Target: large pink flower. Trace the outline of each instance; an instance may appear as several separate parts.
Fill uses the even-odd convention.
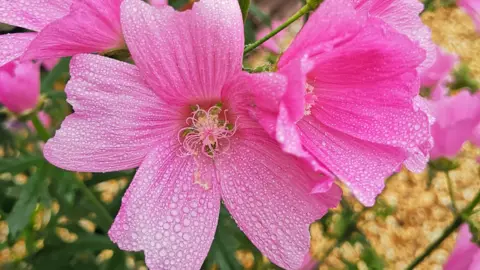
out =
[[[152,0],[148,1],[151,2],[149,3],[156,7],[165,7],[163,6],[168,5],[168,0]]]
[[[355,3],[358,10],[364,10],[368,11],[370,15],[380,19],[390,25],[394,29],[401,33],[406,35],[413,41],[418,42],[421,47],[426,51],[426,57],[422,64],[418,67],[418,71],[422,72],[433,64],[435,60],[436,52],[435,45],[431,39],[431,31],[421,20],[419,15],[425,7],[419,0],[351,0]]]
[[[40,93],[40,68],[38,63],[33,63],[29,61],[25,62],[19,62],[15,61],[1,67],[0,68],[0,103],[6,107],[11,111],[17,113],[21,113],[34,108],[37,104]]]
[[[55,165],[69,170],[104,172],[140,167],[123,199],[121,208],[109,233],[112,240],[125,250],[145,251],[147,265],[152,269],[199,269],[215,234],[221,198],[239,226],[259,249],[278,265],[290,269],[297,269],[301,264],[309,246],[309,224],[324,215],[330,207],[337,206],[342,191],[334,185],[328,193],[311,195],[310,191],[318,181],[317,175],[304,170],[303,165],[291,156],[283,154],[279,147],[249,115],[248,109],[252,102],[248,89],[259,88],[274,92],[285,86],[285,79],[267,74],[250,75],[241,71],[244,39],[242,16],[236,0],[204,0],[194,5],[193,9],[180,13],[169,7],[159,9],[139,0],[125,0],[122,5],[121,19],[126,41],[137,67],[129,64],[95,55],[82,55],[73,58],[71,64],[71,79],[66,88],[66,92],[75,112],[65,120],[53,139],[46,144],[44,152],[46,158]]]
[[[456,245],[447,262],[444,266],[444,270],[479,270],[480,264],[480,247],[475,244],[476,243],[471,242],[472,234],[470,233],[468,225],[465,224],[461,226],[458,234],[457,239]]]
[[[457,4],[460,7],[470,16],[474,23],[478,33],[479,31],[480,33],[480,1],[476,0],[458,0]]]
[[[38,32],[0,35],[0,66],[20,57],[24,59],[46,59],[74,55],[80,53],[102,52],[121,47],[124,45],[120,24],[120,5],[123,0],[34,0],[22,1],[0,0],[0,22],[18,26]]]
[[[436,101],[429,101],[432,113],[436,120],[432,128],[432,135],[434,139],[434,146],[430,153],[432,158],[447,157],[454,157],[465,142],[470,139],[475,128],[480,121],[480,96],[472,96],[466,89],[455,96],[445,97]]]
[[[416,172],[423,170],[427,161],[431,142],[429,130],[430,119],[424,111],[428,107],[419,96],[419,80],[417,69],[425,60],[425,53],[417,44],[382,21],[356,9],[349,0],[327,0],[316,11],[281,58],[278,65],[278,72],[289,79],[288,89],[282,93],[274,93],[279,108],[273,108],[271,98],[265,100],[262,96],[266,94],[272,97],[273,93],[258,93],[258,103],[253,112],[264,128],[282,144],[284,151],[305,159],[318,170],[327,175],[337,175],[350,187],[361,202],[370,206],[374,204],[375,198],[384,188],[384,180],[403,163]],[[322,183],[320,190],[324,191],[329,185],[328,181]]]
[[[452,70],[459,60],[459,58],[456,54],[452,54],[445,52],[442,48],[438,47],[436,49],[436,59],[432,66],[422,72],[421,73],[421,85],[429,87],[434,87],[439,84],[447,83],[452,80],[449,75]]]

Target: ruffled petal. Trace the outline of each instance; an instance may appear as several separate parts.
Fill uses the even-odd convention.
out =
[[[29,46],[23,57],[26,59],[45,59],[68,56],[72,56],[76,54],[85,53],[101,52],[117,48],[124,46],[120,23],[120,5],[123,0],[106,0],[102,1],[94,0],[83,0],[74,2],[71,7],[70,12],[64,17],[55,21],[48,25],[40,31],[37,37]]]
[[[177,143],[175,148],[166,143],[153,150],[145,159],[122,200],[122,206],[109,233],[110,238],[123,249],[136,251],[145,250],[146,264],[151,269],[200,269],[213,240],[218,219],[220,204],[220,197],[216,182],[207,190],[194,183],[194,175],[198,168],[196,163],[192,157],[180,157]],[[214,164],[210,159],[210,163],[203,168],[214,175]]]
[[[457,63],[459,62],[459,58],[457,55],[446,52],[442,49],[440,47],[436,47],[436,59],[431,66],[420,73],[422,86],[430,87],[434,87],[449,79],[449,74]]]
[[[302,141],[305,148],[344,182],[346,183],[360,202],[367,206],[373,206],[377,195],[381,193],[385,185],[384,181],[389,176],[399,167],[408,155],[401,149],[387,145],[377,144],[355,138],[324,125],[312,116],[307,116],[297,123],[302,135]]]
[[[0,67],[20,57],[24,52],[31,42],[36,36],[36,33],[17,33],[15,34],[10,34],[0,35]]]
[[[68,13],[72,0],[34,0],[22,1],[0,0],[0,22],[36,31],[39,31],[52,22],[64,16]]]
[[[435,62],[436,54],[436,47],[431,38],[431,31],[422,21],[419,15],[424,8],[423,4],[421,2],[413,0],[354,0],[357,4],[357,9],[362,9],[367,10],[370,14],[382,20],[399,32],[407,36],[413,41],[418,42],[425,51],[427,56],[418,69],[420,73],[430,67]]]
[[[311,55],[315,55],[330,51],[335,47],[344,42],[349,40],[361,30],[367,19],[366,13],[361,13],[356,11],[351,0],[326,0],[321,5],[310,17],[307,24],[303,28],[289,47],[283,54],[279,61],[278,65],[279,69],[286,65],[292,60],[298,58],[302,58],[307,52]]]
[[[62,125],[61,129],[57,131],[55,137],[48,141],[44,149],[44,155],[53,164],[62,168],[75,171],[101,172],[121,170],[138,167],[148,152],[157,144],[169,136],[175,136],[185,119],[179,115],[177,110],[172,109],[159,101],[158,97],[145,85],[137,68],[133,65],[96,55],[80,55],[71,60],[71,78],[66,88],[69,103],[73,106],[75,112],[66,118]]]
[[[194,105],[203,101],[220,100],[221,90],[225,83],[241,71],[241,67],[244,42],[242,16],[237,1],[233,0],[203,0],[194,4],[193,9],[182,12],[177,12],[170,7],[156,8],[139,0],[125,0],[122,5],[122,24],[127,44],[137,65],[141,71],[145,79],[159,96],[166,102],[184,105],[188,104]]]
[[[341,189],[335,185],[327,192],[313,195],[310,192],[316,181],[308,176],[292,157],[282,153],[277,144],[266,136],[265,132],[246,134],[240,138],[235,138],[231,143],[231,149],[216,160],[222,192],[222,199],[239,226],[256,246],[273,262],[282,268],[291,269],[298,269],[302,264],[305,255],[309,249],[309,224],[325,215],[329,208],[338,206],[342,193]]]

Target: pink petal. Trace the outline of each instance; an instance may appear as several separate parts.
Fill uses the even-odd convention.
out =
[[[242,17],[238,4],[235,0],[204,0],[194,4],[193,9],[182,12],[178,12],[169,7],[159,9],[151,6],[139,0],[125,0],[122,6],[122,24],[128,46],[136,63],[146,80],[158,95],[167,102],[180,105],[191,104],[196,104],[202,101],[220,100],[220,95],[223,85],[236,74],[240,72],[242,60],[244,42]]]
[[[25,50],[29,45],[32,40],[36,37],[36,33],[17,33],[15,34],[10,34],[0,35],[0,67],[18,58],[23,54]]]
[[[0,0],[0,22],[22,27],[30,30],[39,31],[53,21],[63,17],[68,13],[72,0],[34,0],[22,1]]]
[[[351,0],[326,0],[321,5],[310,17],[308,23],[305,25],[292,43],[282,56],[277,66],[281,68],[287,64],[292,60],[296,58],[302,58],[307,52],[311,55],[316,55],[331,50],[343,42],[347,41],[357,34],[362,28],[365,22],[366,18],[365,14],[362,14],[355,11],[354,6]]]
[[[23,113],[36,107],[40,94],[40,68],[38,63],[26,62],[22,63],[18,62],[13,62],[0,68],[0,102],[12,112],[17,113]]]
[[[443,51],[440,47],[436,47],[436,59],[434,63],[428,69],[424,70],[421,74],[421,81],[423,86],[432,87],[439,84],[447,79],[449,74],[457,63],[458,63],[459,59],[458,55],[448,53]]]
[[[427,26],[423,24],[419,15],[422,11],[424,7],[423,4],[418,1],[412,0],[353,0],[358,3],[357,9],[364,9],[368,10],[370,14],[382,20],[401,33],[407,36],[413,41],[418,42],[422,48],[426,51],[426,58],[420,66],[418,70],[421,72],[430,67],[435,62],[435,45],[431,39],[431,31]]]
[[[324,125],[312,116],[307,116],[297,124],[302,134],[302,139],[304,147],[344,182],[348,185],[360,202],[367,206],[373,206],[377,195],[383,190],[385,185],[384,180],[396,170],[406,158],[406,153],[400,149],[385,145],[373,143],[355,138]]]
[[[146,264],[151,269],[200,269],[212,242],[217,224],[220,205],[220,197],[216,180],[208,191],[194,183],[193,175],[198,170],[198,166],[192,157],[179,157],[179,149],[170,145],[177,145],[175,141],[162,144],[153,150],[145,159],[122,200],[122,206],[109,233],[110,238],[123,249],[136,251],[145,250]],[[214,174],[213,163],[210,159],[210,165],[206,169]]]
[[[473,132],[472,137],[470,139],[476,146],[480,146],[480,122],[475,128]]]
[[[327,193],[311,195],[310,191],[315,182],[298,166],[293,158],[282,153],[275,142],[265,137],[264,132],[256,133],[252,131],[241,138],[232,140],[230,150],[216,160],[224,202],[239,226],[256,246],[273,262],[281,267],[289,269],[298,269],[302,264],[305,255],[309,249],[309,224],[325,215],[329,208],[337,206],[341,197],[341,189],[336,185]]]
[[[150,4],[156,7],[163,7],[167,5],[168,5],[168,0],[149,0]]]
[[[40,31],[37,37],[31,44],[23,57],[26,59],[46,59],[59,57],[70,56],[81,53],[101,52],[122,47],[123,45],[123,40],[120,23],[120,5],[123,0],[106,0],[102,1],[94,0],[83,0],[74,2],[68,15],[51,23]]]
[[[433,114],[436,119],[435,123],[432,127],[432,135],[434,139],[434,147],[431,152],[432,158],[445,157],[453,157],[458,153],[464,142],[471,138],[474,131],[480,120],[480,96],[471,96],[467,90],[464,90],[457,95],[450,97],[446,97],[437,101],[431,101],[430,104]]]
[[[263,47],[269,50],[274,53],[278,54],[280,53],[282,49],[281,49],[280,45],[284,38],[287,34],[287,29],[284,29],[272,38],[263,43],[262,46]],[[260,31],[257,33],[256,38],[258,40],[264,37],[268,34],[274,29],[278,28],[283,22],[284,21],[276,20],[272,22],[272,27],[270,28],[264,28]]]
[[[458,6],[462,8],[471,18],[473,21],[478,32],[480,33],[480,2],[477,0],[459,0],[458,2]]]
[[[134,65],[95,55],[81,55],[72,59],[70,68],[71,78],[66,88],[69,103],[73,106],[75,112],[67,117],[53,139],[48,141],[44,150],[44,155],[52,164],[65,169],[76,171],[101,172],[121,170],[131,168],[138,167],[149,151],[166,137],[176,134],[186,119],[178,114],[178,110],[171,109],[161,102],[155,94],[145,85],[138,70]]]
[[[455,247],[451,254],[449,259],[444,266],[444,270],[465,270],[478,269],[473,267],[473,261],[477,259],[480,248],[475,244],[470,241],[472,236],[470,232],[467,224],[461,225],[461,227],[457,236],[457,242]]]

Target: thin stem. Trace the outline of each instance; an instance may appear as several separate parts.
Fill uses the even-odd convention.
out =
[[[455,213],[458,213],[458,207],[457,209],[456,204],[454,196],[454,192],[453,188],[452,179],[451,179],[448,171],[447,170],[446,175],[447,181],[449,193],[450,198],[452,206],[453,209]]]
[[[426,258],[447,238],[455,231],[460,227],[460,225],[464,223],[472,213],[474,208],[480,201],[480,190],[472,201],[461,213],[457,215],[453,222],[446,228],[440,237],[436,241],[429,245],[423,253],[414,259],[406,269],[407,270],[412,270],[418,265]]]
[[[291,17],[281,25],[278,27],[261,39],[251,44],[246,46],[244,53],[244,55],[245,55],[252,51],[259,46],[286,28],[291,24],[308,13],[314,9],[312,5],[306,4],[298,11]]]
[[[37,132],[37,133],[42,140],[42,141],[46,142],[50,137],[48,132],[38,117],[38,114],[33,114],[31,117],[31,121]]]
[[[89,188],[87,187],[83,181],[79,180],[78,181],[78,186],[86,197],[87,197],[87,199],[91,201],[96,210],[95,213],[97,214],[98,222],[99,227],[106,232],[108,231],[112,223],[113,223],[113,219],[108,211],[105,207]]]

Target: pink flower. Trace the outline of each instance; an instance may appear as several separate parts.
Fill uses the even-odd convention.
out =
[[[168,5],[168,0],[150,0],[150,4],[156,7],[164,7],[162,6]]]
[[[418,71],[421,73],[435,62],[436,46],[431,39],[431,31],[427,26],[423,24],[419,15],[423,11],[424,5],[420,1],[416,0],[352,0],[355,4],[357,10],[367,10],[370,15],[380,19],[397,31],[408,36],[413,41],[418,43],[426,52],[426,57],[422,64],[418,67]]]
[[[441,82],[442,84],[452,81],[449,75],[452,70],[459,60],[458,56],[454,54],[449,54],[439,47],[436,47],[436,59],[432,66],[425,70],[421,74],[421,82],[423,86],[430,87],[434,87]]]
[[[40,93],[40,71],[39,64],[30,62],[18,62],[14,61],[0,67],[0,102],[11,111],[15,113],[22,113],[28,110],[30,110],[36,107]]]
[[[434,139],[434,146],[430,153],[433,159],[441,157],[454,157],[463,145],[465,141],[472,137],[474,129],[480,121],[480,95],[473,96],[466,90],[464,90],[455,96],[445,97],[436,101],[429,101],[432,113],[436,119],[435,123],[432,127],[432,135]]]
[[[447,262],[444,266],[444,270],[477,270],[480,265],[480,249],[475,243],[471,242],[472,236],[469,230],[469,226],[465,224],[461,226],[458,234],[457,239],[456,245]]]
[[[479,31],[480,33],[480,1],[476,0],[458,0],[457,4],[460,7],[470,16],[474,23],[478,33]]]
[[[375,17],[370,17],[355,8],[349,0],[326,0],[312,16],[296,38],[280,59],[278,65],[278,72],[290,80],[285,92],[264,92],[259,88],[257,92],[257,106],[252,111],[264,128],[281,143],[284,151],[304,159],[316,169],[332,179],[334,174],[344,181],[363,204],[370,206],[374,204],[375,198],[384,188],[384,180],[403,163],[410,169],[416,171],[423,170],[428,159],[428,152],[431,147],[429,128],[431,120],[425,112],[427,105],[419,96],[419,78],[416,70],[425,58],[425,53],[416,43]],[[319,191],[325,191],[333,181],[321,182]]]
[[[0,36],[0,66],[20,57],[24,59],[48,59],[74,55],[80,53],[103,52],[124,46],[120,23],[120,5],[123,0],[79,0],[75,1],[57,0],[36,0],[20,1],[0,0],[0,22],[18,26],[38,32],[34,33],[7,34]]]
[[[49,128],[51,124],[51,120],[50,116],[46,113],[42,111],[38,113],[38,117],[40,121],[43,125],[44,127]],[[29,126],[27,127],[31,129],[29,130],[35,131],[35,128],[32,122],[30,120],[27,125]]]
[[[285,28],[284,30],[280,32],[272,38],[263,43],[262,46],[267,49],[274,53],[279,54],[281,53],[282,49],[280,46],[287,33],[286,29]],[[263,38],[265,36],[269,33],[274,29],[278,28],[283,22],[284,21],[280,21],[276,20],[272,22],[272,27],[270,28],[264,28],[257,33],[256,38],[259,39]]]
[[[136,251],[144,250],[149,269],[167,269],[200,268],[213,239],[222,200],[240,227],[258,248],[278,265],[290,269],[299,268],[309,248],[309,224],[324,215],[329,208],[338,205],[342,191],[335,185],[326,193],[311,195],[310,191],[317,182],[317,175],[303,170],[302,164],[292,157],[283,153],[279,147],[249,115],[248,109],[252,101],[247,90],[255,88],[267,88],[265,92],[285,85],[285,80],[266,74],[251,75],[241,72],[244,40],[242,15],[236,0],[203,0],[193,6],[192,10],[177,12],[170,7],[158,9],[140,0],[124,0],[121,11],[122,25],[127,45],[137,66],[96,55],[81,55],[73,58],[71,64],[71,79],[66,87],[66,93],[75,113],[67,117],[53,139],[45,145],[44,156],[54,164],[67,170],[105,172],[140,167],[122,201],[122,206],[109,233],[111,239],[123,249]]]

